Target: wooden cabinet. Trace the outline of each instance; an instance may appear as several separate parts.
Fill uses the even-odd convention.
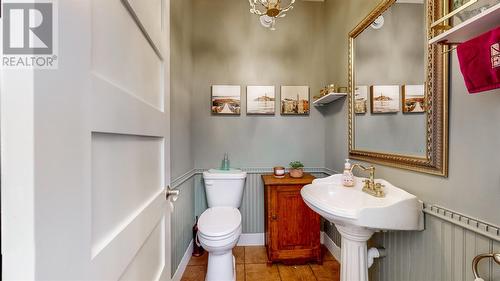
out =
[[[301,188],[305,185],[310,184],[315,177],[304,172],[304,177],[299,179],[290,178],[288,174],[282,179],[278,179],[271,175],[263,175],[262,178],[264,183],[265,193],[265,240],[268,257],[268,263],[281,262],[288,264],[303,263],[310,261],[322,262],[321,246],[320,241],[320,216],[309,208],[304,202],[300,194]]]

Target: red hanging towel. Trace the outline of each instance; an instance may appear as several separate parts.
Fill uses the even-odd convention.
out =
[[[457,52],[461,71],[464,77],[465,83],[469,93],[476,93],[500,88],[500,26],[475,38],[461,44],[457,48]]]

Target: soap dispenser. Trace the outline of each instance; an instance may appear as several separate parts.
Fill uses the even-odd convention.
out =
[[[354,186],[355,182],[354,181],[354,176],[351,170],[351,164],[349,159],[346,159],[346,162],[344,166],[344,171],[342,177],[343,186],[350,187]]]
[[[221,169],[221,170],[225,170],[226,171],[230,170],[230,164],[229,160],[228,153],[225,153],[224,156],[224,158],[222,162]]]

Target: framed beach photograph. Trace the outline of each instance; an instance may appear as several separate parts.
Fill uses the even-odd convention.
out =
[[[371,112],[372,114],[383,113],[395,113],[399,112],[400,108],[400,85],[382,85],[380,86],[371,86],[371,96],[370,100]]]
[[[420,85],[403,85],[402,90],[402,103],[403,113],[424,113],[426,110],[425,101],[425,97],[424,84]]]
[[[232,85],[212,85],[211,108],[212,114],[217,115],[240,115],[241,109],[241,87]]]
[[[310,105],[309,86],[281,86],[281,115],[308,115],[310,111]]]
[[[275,115],[275,86],[247,86],[247,114],[254,115]]]
[[[354,110],[355,114],[364,114],[367,112],[368,102],[368,86],[357,86],[355,87]]]

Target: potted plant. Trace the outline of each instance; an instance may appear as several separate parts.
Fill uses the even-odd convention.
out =
[[[303,176],[303,172],[304,164],[299,161],[292,161],[294,162],[290,162],[290,170],[289,168],[290,177],[295,178],[302,178]]]

